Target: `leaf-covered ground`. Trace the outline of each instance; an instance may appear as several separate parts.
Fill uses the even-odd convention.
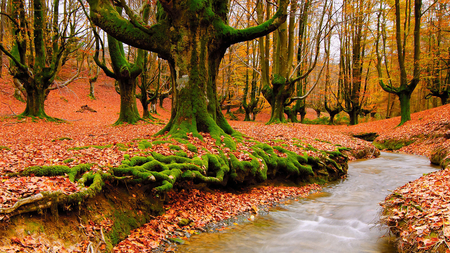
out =
[[[18,119],[13,116],[22,112],[26,106],[13,98],[13,90],[8,83],[10,79],[6,76],[0,82],[0,172],[0,209],[14,208],[19,202],[46,192],[59,192],[65,196],[82,191],[85,187],[72,182],[68,176],[38,177],[32,174],[19,177],[9,177],[7,173],[18,173],[32,166],[50,166],[59,165],[73,168],[80,164],[94,164],[89,170],[100,171],[119,166],[126,156],[144,155],[153,152],[165,155],[171,155],[176,151],[171,148],[169,143],[163,143],[142,149],[142,140],[152,140],[152,135],[161,129],[170,116],[170,101],[165,101],[165,108],[158,108],[160,124],[151,124],[144,122],[133,125],[112,126],[118,116],[119,106],[119,95],[115,93],[112,80],[102,77],[97,83],[96,101],[88,98],[89,87],[85,79],[78,80],[67,88],[51,92],[46,102],[46,114],[65,120],[69,123],[60,123],[40,121],[34,122],[30,119]],[[169,193],[166,206],[167,211],[165,215],[156,217],[152,222],[136,230],[116,247],[117,251],[127,250],[145,245],[153,247],[164,244],[168,236],[175,236],[178,229],[188,233],[203,227],[209,223],[227,219],[245,212],[257,212],[259,207],[270,205],[285,198],[305,195],[320,188],[314,184],[303,188],[293,187],[264,187],[234,193],[220,191],[208,192],[191,189]],[[258,141],[275,140],[277,145],[283,146],[286,150],[301,153],[307,148],[309,156],[321,156],[316,150],[336,151],[336,144],[356,150],[349,158],[354,159],[359,156],[371,156],[375,151],[372,146],[360,140],[321,127],[296,124],[265,126],[268,116],[267,112],[259,114],[259,122],[250,123],[239,121],[230,121],[233,128]],[[35,238],[31,235],[24,238],[10,238],[9,245],[4,246],[0,251],[15,251],[49,250],[52,246],[48,241]],[[214,153],[217,148],[215,141],[205,135],[203,142],[191,136],[190,143],[198,147],[200,152]],[[242,161],[248,160],[249,145],[255,145],[244,140],[235,151],[228,151]],[[54,249],[58,252],[84,250],[94,247],[83,241],[75,248],[67,249],[62,246]],[[84,104],[97,111],[79,111]],[[190,156],[189,149],[179,142],[179,147]],[[0,219],[7,223],[8,216],[0,214]],[[178,223],[182,219],[186,219],[190,222],[185,225]],[[294,138],[301,142],[300,146],[292,142]],[[278,156],[286,155],[276,150]]]
[[[44,192],[60,191],[64,194],[79,192],[83,187],[75,184],[63,176],[41,178],[31,175],[24,177],[7,177],[6,173],[19,172],[30,166],[64,165],[73,167],[79,164],[93,163],[92,169],[100,171],[108,167],[119,165],[126,155],[134,155],[144,152],[139,146],[142,140],[149,139],[160,129],[170,116],[170,100],[165,102],[165,108],[158,108],[160,124],[139,123],[135,125],[111,126],[118,119],[119,97],[115,92],[111,80],[102,77],[97,84],[97,100],[88,99],[89,87],[86,80],[80,80],[66,88],[51,92],[46,103],[46,111],[48,115],[64,119],[69,123],[33,122],[29,119],[19,120],[11,116],[24,111],[25,105],[12,97],[13,91],[8,83],[8,78],[2,78],[0,85],[0,208],[12,208],[17,201]],[[353,149],[353,159],[371,155],[375,150],[364,141],[348,137],[350,133],[378,132],[377,142],[383,143],[389,140],[404,141],[398,151],[431,156],[436,147],[444,147],[438,162],[445,161],[449,153],[446,148],[450,146],[448,139],[450,105],[411,115],[413,120],[398,128],[399,118],[360,124],[352,127],[342,126],[315,126],[296,124],[264,125],[268,118],[267,110],[259,115],[256,122],[229,121],[233,128],[259,141],[277,140],[277,145],[282,144],[290,151],[298,152],[299,147],[290,142],[295,138],[316,149],[334,151],[337,144]],[[171,241],[171,237],[183,238],[209,222],[216,222],[244,212],[257,212],[260,205],[269,205],[286,197],[302,196],[312,190],[318,190],[316,184],[305,188],[262,187],[238,195],[220,191],[214,193],[189,189],[170,193],[166,206],[167,214],[155,218],[152,222],[136,230],[124,241],[117,246],[115,250],[125,252],[138,249],[144,245],[154,248]],[[396,217],[408,218],[408,226],[402,226],[400,219],[385,218],[390,222],[395,221],[403,241],[415,242],[420,247],[430,248],[446,243],[448,215],[444,206],[448,204],[444,181],[435,181],[434,177],[449,177],[444,170],[442,176],[435,172],[419,180],[418,184],[399,189],[403,202],[393,195],[387,198],[387,203],[391,197],[395,203],[386,205],[398,207],[391,214]],[[23,238],[11,238],[8,245],[0,251],[18,251],[30,252],[35,249],[44,251],[54,247],[49,241],[39,240],[30,235]],[[54,252],[84,251],[91,246],[85,240],[75,249],[68,250],[61,246],[55,247]],[[151,151],[169,155],[174,152],[167,143],[151,147]],[[245,142],[238,147],[237,158],[245,160],[247,147]],[[195,143],[213,152],[214,146],[204,142]],[[78,112],[83,105],[87,105],[97,112]],[[307,153],[312,156],[317,155],[311,148]],[[418,195],[435,197],[417,198]],[[109,224],[100,227],[107,229]],[[428,238],[430,234],[438,236]]]

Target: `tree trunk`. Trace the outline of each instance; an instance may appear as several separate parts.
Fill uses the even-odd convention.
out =
[[[143,108],[143,114],[142,118],[146,119],[149,118],[150,118],[150,113],[148,107],[150,103],[150,101],[148,99],[148,94],[146,90],[145,89],[141,89],[141,93],[139,99]]]
[[[286,83],[287,80],[282,76],[275,74],[272,81],[272,88],[267,85],[266,86],[263,91],[264,96],[268,100],[271,107],[271,116],[267,124],[275,124],[279,123],[286,122],[284,115],[284,109],[286,101],[290,93],[288,89],[294,86]]]
[[[285,107],[284,112],[287,116],[289,121],[293,123],[298,123],[297,116],[298,113],[296,109],[296,106],[295,106],[291,108],[289,107]]]
[[[120,111],[118,120],[114,123],[117,125],[125,122],[130,124],[134,124],[140,120],[141,118],[138,111],[137,107],[136,98],[136,79],[132,79],[125,80],[117,80],[120,88]]]
[[[6,29],[5,30],[5,26],[6,22],[5,23],[6,16],[2,15],[0,15],[0,20],[1,18],[0,25],[0,43],[3,43],[4,34]],[[3,67],[3,51],[0,50],[0,77],[2,77]],[[1,0],[1,10],[0,10],[2,13],[6,13],[6,4],[7,0]]]
[[[410,111],[410,105],[411,93],[406,92],[402,92],[397,94],[399,98],[400,102],[401,112],[401,121],[400,125],[402,125],[406,122],[410,120],[411,120]]]
[[[89,81],[89,97],[94,100],[96,99],[95,94],[95,82],[92,82],[90,79]]]
[[[46,114],[44,110],[44,102],[46,98],[46,89],[42,89],[34,85],[30,85],[30,88],[26,88],[27,98],[25,111],[20,115],[23,116],[32,117],[45,118],[49,118]]]
[[[268,123],[269,124],[273,124],[279,123],[286,122],[286,120],[284,116],[284,101],[281,97],[280,94],[279,96],[275,96],[275,98],[272,104],[271,113],[271,117]]]
[[[333,112],[329,112],[329,123],[330,125],[334,125],[335,124],[334,119],[337,114],[338,113],[336,113],[332,111]]]
[[[443,94],[440,98],[441,102],[442,105],[446,105],[449,97],[449,93],[447,92],[445,92],[444,95]]]
[[[225,51],[221,51],[219,55],[210,55],[209,49],[214,45],[209,45],[211,40],[208,31],[198,31],[195,30],[187,32],[186,45],[192,45],[187,47],[175,57],[174,61],[171,67],[172,75],[176,81],[173,83],[173,101],[172,116],[168,124],[158,133],[165,133],[166,131],[171,135],[179,137],[183,137],[187,133],[207,132],[216,138],[220,138],[221,135],[227,134],[231,134],[233,130],[226,121],[222,121],[224,117],[217,100],[215,79],[218,72],[218,67]]]
[[[359,118],[360,108],[357,106],[353,105],[348,113],[349,115],[349,124],[352,125],[357,125],[359,122]]]

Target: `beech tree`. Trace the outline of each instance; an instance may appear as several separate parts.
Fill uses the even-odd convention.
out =
[[[344,100],[343,109],[349,116],[350,120],[349,125],[355,125],[359,123],[359,116],[363,110],[363,106],[366,98],[367,80],[364,80],[364,62],[366,62],[368,38],[368,28],[367,24],[370,20],[370,15],[366,14],[371,12],[372,4],[370,1],[358,0],[346,0],[343,4],[342,18],[343,24],[341,28],[340,41],[340,81],[343,86],[342,92]],[[366,68],[368,72],[369,67]]]
[[[331,85],[332,80],[331,75],[331,66],[330,65],[331,59],[330,55],[331,51],[331,36],[328,36],[324,41],[325,61],[324,59],[325,69],[325,79],[324,90],[325,94],[324,99],[324,109],[328,112],[329,116],[329,124],[333,126],[335,116],[340,113],[343,109],[341,105],[342,99],[341,91],[342,85],[339,85],[339,80],[336,85]],[[340,78],[333,78],[333,80],[337,80]],[[331,15],[331,7],[330,9],[329,15]],[[333,90],[333,86],[336,88]]]
[[[292,103],[296,100],[301,100],[307,97],[315,86],[314,85],[306,95],[296,97],[292,95],[296,92],[296,83],[306,78],[314,69],[317,63],[318,58],[320,54],[320,46],[322,39],[322,35],[327,33],[324,29],[323,24],[328,8],[328,1],[324,1],[321,6],[322,10],[318,18],[317,30],[315,34],[311,36],[311,42],[314,46],[312,47],[314,52],[307,52],[312,54],[314,59],[310,61],[304,72],[300,72],[300,75],[293,77],[293,74],[298,74],[297,69],[302,63],[302,57],[307,58],[300,54],[305,52],[303,46],[304,40],[307,36],[305,29],[308,20],[306,17],[312,15],[309,2],[305,2],[302,10],[302,15],[299,20],[299,31],[298,46],[299,50],[297,56],[298,66],[294,69],[292,65],[294,56],[294,42],[295,14],[297,7],[297,3],[292,3],[289,24],[285,23],[277,30],[274,46],[273,62],[271,83],[264,84],[262,91],[264,96],[268,101],[271,106],[271,117],[268,124],[286,122],[284,115],[286,106]],[[288,110],[288,114],[292,114],[292,110]]]
[[[134,63],[130,62],[127,58],[124,48],[123,43],[119,41],[112,36],[108,34],[107,37],[109,53],[111,60],[112,71],[109,69],[105,60],[104,53],[101,62],[99,58],[100,44],[100,38],[98,34],[95,35],[97,40],[96,45],[97,50],[94,58],[98,66],[102,68],[106,75],[115,79],[118,86],[117,90],[120,95],[120,106],[119,119],[113,124],[117,125],[123,123],[133,124],[142,119],[139,114],[137,107],[136,99],[137,77],[142,73],[144,62],[144,58],[147,57],[145,50],[138,50]],[[149,9],[148,5],[144,5],[143,10],[144,23],[148,22]],[[122,15],[122,7],[116,7],[116,12],[120,15]]]
[[[51,90],[63,87],[75,79],[79,75],[79,71],[71,78],[62,84],[55,84],[54,81],[59,71],[61,66],[75,49],[70,47],[70,43],[77,43],[73,38],[79,32],[75,28],[75,23],[77,20],[70,18],[75,15],[78,7],[74,3],[70,8],[64,9],[63,21],[60,23],[59,0],[54,0],[51,9],[47,8],[45,0],[34,0],[29,2],[30,6],[24,7],[28,2],[21,0],[11,0],[11,13],[3,13],[3,15],[8,17],[12,24],[11,26],[13,38],[12,47],[9,49],[0,43],[0,50],[10,58],[10,73],[13,75],[14,83],[25,95],[26,99],[26,109],[20,116],[27,116],[51,119],[44,111],[44,102],[48,94]]]
[[[428,58],[427,69],[427,88],[430,94],[426,95],[427,100],[432,97],[436,97],[440,99],[442,105],[449,103],[450,93],[450,48],[448,42],[446,43],[445,21],[449,16],[448,11],[449,4],[440,2],[430,7],[428,18],[428,28],[425,36],[428,43],[427,47],[426,58]]]
[[[217,98],[216,79],[221,61],[227,48],[236,43],[254,39],[265,35],[273,31],[285,22],[286,16],[287,0],[280,0],[277,12],[270,19],[259,25],[243,29],[236,29],[228,25],[229,2],[224,0],[208,0],[200,1],[188,0],[176,1],[160,0],[159,4],[157,24],[148,27],[126,4],[124,0],[116,3],[126,11],[128,19],[121,16],[111,1],[105,0],[88,0],[90,7],[90,16],[94,23],[100,27],[113,37],[132,46],[158,53],[161,58],[166,59],[169,63],[173,80],[172,112],[169,122],[159,133],[167,132],[173,136],[184,136],[190,132],[197,136],[199,132],[209,132],[214,138],[219,139],[222,135],[231,134],[233,131],[221,112]]]
[[[399,97],[401,110],[401,120],[400,125],[411,119],[410,106],[411,95],[417,86],[420,80],[420,73],[421,69],[419,60],[420,60],[420,42],[421,37],[420,32],[421,28],[422,4],[422,0],[407,0],[406,3],[401,3],[400,0],[395,0],[394,4],[395,14],[395,18],[394,22],[395,26],[395,41],[397,52],[397,59],[399,75],[399,86],[395,87],[392,82],[387,84],[384,82],[383,73],[381,67],[381,60],[382,58],[377,45],[377,57],[378,59],[377,68],[379,75],[379,84],[385,91],[396,95]],[[412,55],[407,49],[407,41],[412,30],[413,46]],[[412,65],[408,64],[407,59],[411,59]],[[413,22],[410,22],[412,16],[414,17]],[[381,25],[378,25],[378,29],[380,30]],[[410,75],[412,77],[408,80]]]
[[[137,96],[143,108],[143,119],[155,119],[150,115],[149,106],[151,103],[152,105],[151,113],[156,113],[156,101],[159,93],[160,87],[161,65],[161,61],[157,60],[155,56],[144,51],[143,64],[143,71],[137,84],[140,91]],[[153,83],[157,83],[157,86],[153,92],[148,91]],[[157,65],[157,68],[152,68],[152,65]]]

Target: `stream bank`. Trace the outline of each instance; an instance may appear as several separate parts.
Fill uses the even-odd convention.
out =
[[[388,227],[380,225],[379,218],[382,210],[378,203],[395,188],[420,177],[424,173],[436,171],[436,167],[431,166],[426,158],[410,155],[387,153],[383,153],[379,158],[368,160],[362,160],[350,163],[348,177],[324,187],[323,192],[311,195],[270,210],[269,215],[257,216],[254,222],[236,225],[219,233],[195,235],[180,247],[180,252],[242,252],[247,253],[262,252],[266,253],[289,252],[319,252],[397,252],[394,242],[394,238],[389,238]]]
[[[16,250],[26,252],[33,249],[74,252],[84,252],[89,249],[102,252],[110,252],[115,245],[117,251],[129,251],[142,252],[142,249],[169,250],[184,235],[179,232],[194,234],[205,229],[205,226],[231,218],[244,214],[255,214],[266,207],[295,196],[304,196],[319,189],[318,185],[312,184],[301,187],[276,187],[271,186],[259,187],[237,191],[222,191],[207,188],[205,184],[199,184],[195,186],[177,185],[176,190],[165,196],[156,197],[148,186],[119,183],[110,183],[106,182],[101,193],[97,196],[88,200],[80,205],[64,206],[13,216],[1,232],[0,251]],[[356,150],[357,154],[370,156],[377,153],[375,149],[365,148],[361,150]],[[199,206],[205,207],[204,200],[208,200],[208,210],[212,210],[212,214],[204,215],[206,211],[199,211]],[[182,209],[188,203],[197,203],[189,210]],[[347,168],[347,163],[339,160],[342,167]],[[235,205],[225,207],[223,203]]]

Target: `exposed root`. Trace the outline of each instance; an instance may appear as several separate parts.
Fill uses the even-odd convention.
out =
[[[262,182],[270,178],[283,177],[298,183],[325,182],[340,178],[346,174],[348,157],[342,152],[348,150],[341,147],[336,147],[335,151],[323,151],[315,149],[310,146],[302,144],[300,140],[290,140],[288,144],[272,145],[276,142],[260,143],[249,138],[243,139],[241,135],[239,142],[232,136],[222,137],[218,140],[213,138],[208,134],[201,134],[202,139],[188,134],[187,139],[174,139],[164,138],[151,141],[143,141],[139,146],[147,156],[125,156],[121,166],[115,167],[103,167],[103,170],[94,170],[91,164],[83,164],[72,167],[64,166],[38,166],[30,167],[20,173],[11,174],[10,176],[62,176],[67,175],[70,180],[83,187],[80,191],[71,194],[67,194],[61,191],[51,192],[43,192],[28,198],[21,199],[11,207],[0,209],[0,215],[13,216],[21,213],[37,211],[51,207],[53,211],[58,205],[63,207],[79,204],[101,192],[105,182],[126,182],[146,184],[153,188],[156,194],[164,193],[170,191],[176,183],[184,181],[198,183],[239,186]]]

